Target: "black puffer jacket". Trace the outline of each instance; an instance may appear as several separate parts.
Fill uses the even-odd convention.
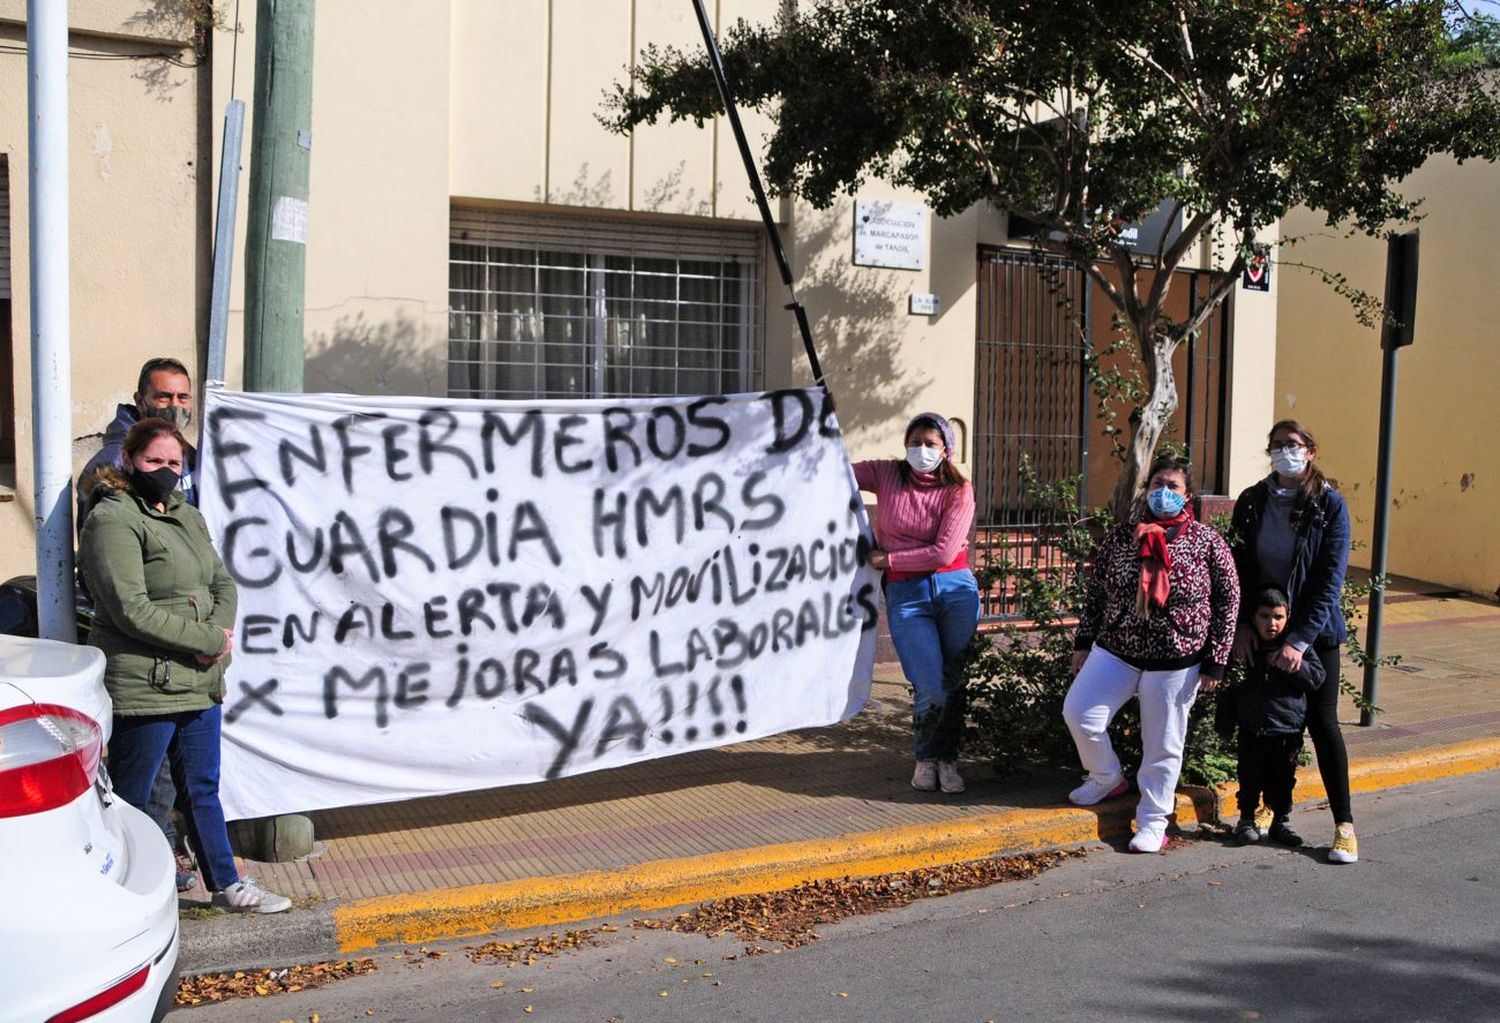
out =
[[[1253,736],[1294,735],[1303,732],[1307,711],[1307,696],[1325,683],[1324,670],[1319,658],[1310,653],[1304,657],[1298,674],[1290,674],[1269,665],[1269,656],[1278,647],[1258,645],[1247,667],[1245,676],[1236,686],[1236,703],[1238,725],[1242,735]]]

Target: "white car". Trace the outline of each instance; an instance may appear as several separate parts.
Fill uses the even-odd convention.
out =
[[[94,1023],[159,1020],[171,1006],[178,953],[178,912],[174,858],[164,836],[150,818],[114,795],[101,758],[112,725],[111,701],[103,685],[104,657],[96,648],[0,635],[0,951],[0,1023]]]

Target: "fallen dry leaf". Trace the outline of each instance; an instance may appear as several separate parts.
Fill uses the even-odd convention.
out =
[[[191,1006],[234,999],[260,997],[324,987],[328,983],[376,971],[377,966],[373,959],[363,958],[356,960],[333,961],[296,965],[280,969],[268,968],[257,971],[197,975],[184,978],[179,983],[174,1000],[176,1005]]]
[[[597,944],[594,935],[607,929],[601,927],[569,931],[560,936],[556,931],[544,938],[529,938],[511,942],[489,942],[466,950],[467,957],[476,964],[517,964],[534,965],[538,957],[558,955],[565,951],[570,951]]]
[[[799,947],[819,939],[815,927],[847,918],[895,908],[915,901],[1004,882],[1030,879],[1064,861],[1087,855],[1085,848],[969,862],[858,879],[846,878],[807,882],[787,890],[704,902],[690,911],[671,918],[635,919],[634,927],[718,936],[730,932],[749,942],[744,954],[752,956],[778,953],[783,950],[763,947],[761,941],[777,942],[784,948]]]

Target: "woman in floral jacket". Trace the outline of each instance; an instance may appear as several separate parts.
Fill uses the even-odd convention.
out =
[[[1232,552],[1216,531],[1195,521],[1191,509],[1193,490],[1190,462],[1167,455],[1154,460],[1134,516],[1104,538],[1096,552],[1075,641],[1074,678],[1062,711],[1088,775],[1069,797],[1076,805],[1091,805],[1125,792],[1128,786],[1106,730],[1116,714],[1133,695],[1139,699],[1143,753],[1138,779],[1140,795],[1131,852],[1158,852],[1165,843],[1166,818],[1172,812],[1190,711],[1201,680],[1206,691],[1216,686],[1230,657],[1239,602],[1239,588]]]

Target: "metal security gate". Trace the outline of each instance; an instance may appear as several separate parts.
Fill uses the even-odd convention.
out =
[[[1087,474],[1090,405],[1083,332],[1090,321],[1089,290],[1084,274],[1066,260],[1030,252],[981,249],[978,260],[978,309],[976,361],[976,414],[973,470],[977,506],[974,549],[976,569],[989,585],[982,588],[982,615],[989,619],[1017,618],[1021,613],[1012,568],[1033,568],[1044,572],[1070,573],[1077,567],[1046,539],[1049,513],[1027,485],[1028,478],[1045,484]]]
[[[1112,334],[1112,307],[1085,274],[1065,259],[1029,251],[981,248],[978,257],[974,454],[972,463],[977,506],[973,553],[976,570],[984,582],[982,613],[990,621],[1022,617],[1016,582],[1019,570],[1035,570],[1065,580],[1080,566],[1048,539],[1058,510],[1038,499],[1029,483],[1050,484],[1079,479],[1078,509],[1106,504],[1120,468],[1102,439],[1091,459],[1090,437],[1102,437],[1084,353]],[[1194,343],[1181,346],[1173,358],[1180,405],[1162,439],[1190,456],[1200,494],[1223,493],[1231,312],[1227,302],[1209,317]],[[1164,311],[1175,320],[1186,319],[1211,292],[1220,275],[1204,270],[1178,270]],[[1128,408],[1116,406],[1120,424],[1127,427]],[[1126,356],[1116,354],[1105,361],[1118,366]]]

